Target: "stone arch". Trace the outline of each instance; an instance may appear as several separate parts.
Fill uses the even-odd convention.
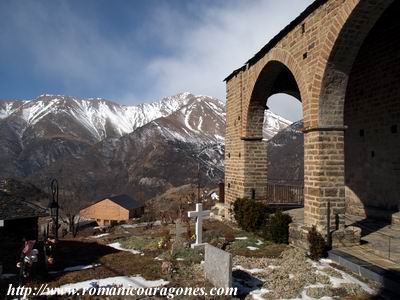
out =
[[[344,101],[350,72],[359,50],[366,37],[377,21],[393,0],[367,0],[363,1],[349,1],[344,4],[340,11],[335,17],[327,33],[318,65],[323,72],[322,77],[320,72],[316,72],[314,79],[314,83],[319,82],[318,78],[322,78],[321,85],[314,85],[314,89],[320,89],[318,108],[318,127],[335,129],[344,129],[343,117],[344,109]]]
[[[285,93],[298,99],[302,104],[304,117],[306,120],[305,106],[308,100],[306,85],[302,71],[297,62],[289,52],[283,49],[276,48],[270,51],[265,59],[261,61],[262,67],[257,68],[256,74],[254,82],[250,87],[250,96],[245,110],[243,135],[245,138],[258,139],[262,139],[262,129],[265,111],[268,97],[278,93]]]
[[[267,158],[267,143],[263,139],[263,129],[264,115],[268,98],[274,94],[281,93],[286,93],[295,97],[304,104],[303,99],[307,100],[306,86],[302,72],[297,63],[290,53],[282,49],[272,49],[266,56],[250,69],[246,70],[248,76],[254,79],[254,81],[249,80],[246,89],[249,94],[244,99],[245,103],[243,113],[241,143],[241,155],[240,159],[243,164],[243,181],[241,184],[243,197],[253,198],[259,200],[267,200],[267,167],[268,163]]]

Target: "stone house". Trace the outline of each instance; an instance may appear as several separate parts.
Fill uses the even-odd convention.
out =
[[[11,239],[20,241],[24,238],[28,240],[37,240],[39,233],[39,229],[38,222],[39,218],[44,217],[48,215],[46,209],[41,207],[18,196],[13,195],[3,191],[0,191],[0,239]]]
[[[84,218],[93,219],[101,226],[108,226],[121,221],[126,221],[132,218],[136,218],[142,216],[144,212],[144,204],[140,201],[133,199],[126,195],[116,195],[107,197],[95,202],[84,208],[80,212],[80,216]]]
[[[31,202],[20,196],[0,190],[0,272],[14,272],[15,264],[19,257],[23,244],[23,240],[38,240],[41,232],[39,232],[40,220],[48,215],[46,209],[39,206]]]

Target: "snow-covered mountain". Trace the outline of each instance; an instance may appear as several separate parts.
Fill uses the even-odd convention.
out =
[[[143,199],[163,192],[169,188],[191,183],[197,175],[197,165],[201,165],[201,176],[205,183],[220,181],[223,175],[224,137],[226,124],[225,103],[209,96],[198,96],[188,93],[183,93],[154,102],[133,106],[125,106],[103,99],[83,99],[75,97],[43,95],[34,100],[14,101],[0,101],[0,176],[19,177],[27,177],[41,187],[39,180],[50,177],[64,178],[64,181],[77,180],[93,192],[93,197],[110,193],[126,192]],[[271,112],[266,112],[264,128],[264,138],[269,139],[291,122]]]
[[[112,193],[126,193],[136,198],[145,200],[164,192],[168,189],[196,182],[199,166],[203,185],[215,184],[223,179],[223,165],[224,153],[223,136],[225,128],[225,119],[224,104],[218,100],[202,96],[191,99],[177,111],[167,116],[156,119],[130,133],[118,138],[107,138],[76,155],[67,155],[53,163],[33,174],[29,179],[41,186],[36,180],[47,176],[60,178],[64,178],[64,184],[70,184],[70,180],[78,180],[87,190],[88,198],[95,198]]]
[[[179,128],[175,128],[175,132],[164,131],[167,135],[175,134],[177,138],[188,141],[193,141],[193,134],[203,135],[203,131],[215,130],[213,138],[221,141],[224,139],[225,121],[225,110],[224,103],[214,98],[206,96],[198,96],[185,92],[150,103],[146,103],[135,106],[127,106],[118,104],[111,101],[99,98],[84,99],[76,97],[53,95],[42,95],[33,100],[10,100],[0,101],[0,119],[13,124],[11,127],[15,134],[23,138],[25,133],[37,136],[56,135],[69,136],[86,140],[93,143],[111,137],[118,137],[132,132],[136,129],[156,119],[168,116],[178,111],[176,118],[184,121],[183,126]],[[281,130],[292,123],[270,111],[266,111],[264,122],[264,138],[269,139]],[[213,120],[208,118],[210,111],[217,112],[217,119]],[[200,102],[206,102],[205,106],[198,107]],[[207,140],[211,136],[204,136]]]
[[[265,139],[269,140],[279,132],[293,123],[293,122],[290,121],[276,114],[269,110],[266,110],[264,115],[263,134],[264,139]]]
[[[223,143],[225,131],[226,122],[225,120],[226,116],[224,103],[218,100],[211,98],[202,96],[193,98],[185,105],[178,110],[167,117],[157,119],[152,122],[160,132],[160,133],[168,139],[182,142],[198,144]]]
[[[169,115],[188,103],[189,100],[197,97],[189,93],[182,93],[177,95],[165,98],[160,101],[142,104],[135,106],[125,106],[103,99],[98,98],[94,99],[83,99],[75,97],[65,96],[42,95],[33,100],[18,101],[0,101],[0,119],[18,120],[21,125],[15,128],[19,136],[23,136],[28,129],[32,129],[39,134],[47,134],[45,126],[52,126],[52,132],[57,133],[70,134],[77,137],[84,136],[92,141],[99,141],[109,137],[118,137],[131,132],[137,128],[142,126],[155,119]]]

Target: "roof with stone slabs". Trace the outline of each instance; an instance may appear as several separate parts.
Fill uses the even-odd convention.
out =
[[[13,195],[3,191],[0,191],[0,220],[8,220],[29,218],[38,217],[43,217],[48,215],[47,211],[46,209],[28,201],[21,197]]]

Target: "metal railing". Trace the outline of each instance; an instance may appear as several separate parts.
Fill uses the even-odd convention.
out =
[[[269,204],[297,205],[302,206],[304,203],[304,185],[291,185],[276,183],[268,183],[267,188],[267,197],[266,202]]]

